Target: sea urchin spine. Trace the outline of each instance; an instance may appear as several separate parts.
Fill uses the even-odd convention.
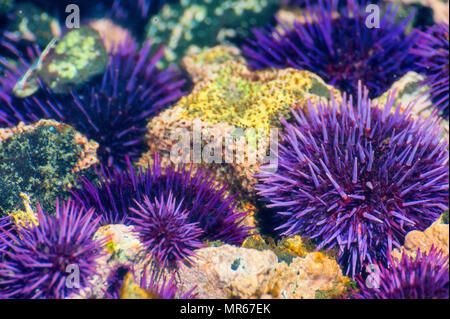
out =
[[[136,216],[129,219],[136,224],[135,228],[139,235],[143,244],[152,254],[161,266],[173,265],[179,261],[190,261],[190,257],[194,256],[194,250],[203,246],[200,240],[202,232],[197,223],[193,223],[189,222],[189,217],[190,211],[186,210],[182,211],[182,202],[178,203],[171,193],[168,197],[162,196],[151,201],[145,195],[143,203],[136,202],[138,209],[132,208],[129,210]]]
[[[427,77],[423,84],[429,87],[429,91],[435,108],[448,120],[449,116],[449,30],[449,24],[439,24],[432,27],[426,32],[421,32],[416,45],[410,52],[417,54],[421,58],[418,64],[423,69],[423,73]]]
[[[308,70],[313,72],[338,89],[349,94],[356,95],[358,91],[358,82],[362,81],[369,90],[369,97],[374,98],[380,96],[399,78],[409,71],[419,69],[413,64],[418,58],[409,52],[417,33],[406,34],[406,28],[411,18],[398,23],[396,19],[396,9],[392,5],[383,15],[378,28],[366,26],[367,14],[362,6],[358,5],[355,0],[348,0],[346,5],[339,8],[339,0],[320,0],[317,6],[308,5],[304,18],[305,22],[294,22],[293,26],[282,25],[282,29],[270,28],[266,30],[254,30],[254,36],[243,48],[243,53],[252,67],[256,69],[271,68],[285,68],[289,67]]]
[[[0,298],[39,299],[58,299],[67,297],[72,294],[76,294],[80,289],[89,286],[89,278],[95,274],[96,259],[99,255],[101,246],[106,242],[100,240],[96,241],[92,238],[97,228],[99,220],[93,218],[94,210],[86,211],[71,201],[62,204],[56,203],[56,216],[51,216],[46,213],[38,206],[37,210],[39,225],[18,228],[16,236],[8,234],[7,248],[0,251],[4,254],[4,259],[0,264]],[[78,274],[72,281],[68,276],[73,272]],[[69,281],[72,285],[67,285]]]
[[[248,228],[241,224],[246,212],[238,212],[235,195],[229,195],[227,185],[218,185],[214,175],[200,169],[195,172],[192,167],[188,170],[185,166],[176,167],[170,166],[164,169],[156,156],[153,165],[145,170],[136,170],[128,161],[128,169],[124,171],[101,168],[97,175],[100,183],[94,183],[83,177],[80,188],[71,190],[73,196],[77,202],[87,209],[93,208],[102,218],[102,224],[120,223],[129,224],[135,224],[132,218],[134,214],[131,208],[139,210],[136,203],[143,204],[146,197],[151,201],[155,199],[168,198],[172,195],[178,202],[180,212],[188,211],[187,220],[189,224],[195,223],[202,231],[201,240],[220,240],[227,243],[240,245],[247,236]]]
[[[282,222],[277,229],[284,235],[302,234],[316,241],[319,248],[339,248],[339,258],[347,273],[353,276],[360,272],[362,265],[377,261],[386,262],[388,251],[401,245],[407,232],[418,229],[423,230],[438,218],[448,206],[448,186],[449,178],[448,155],[448,142],[441,140],[441,130],[438,118],[414,119],[410,113],[412,105],[402,112],[398,106],[393,112],[394,99],[390,97],[384,106],[372,106],[367,93],[360,88],[359,94],[354,105],[351,98],[340,103],[334,100],[330,103],[321,102],[316,105],[310,103],[306,113],[299,109],[292,111],[294,123],[283,121],[286,131],[279,145],[279,165],[276,173],[262,171],[258,177],[260,183],[256,188],[269,208],[275,209]]]
[[[449,299],[449,255],[443,251],[433,248],[427,253],[422,253],[419,248],[415,257],[408,256],[404,251],[400,258],[396,259],[390,256],[388,266],[378,265],[377,270],[373,275],[377,276],[367,281],[371,284],[366,284],[361,278],[357,278],[360,290],[353,293],[349,298],[356,299]]]

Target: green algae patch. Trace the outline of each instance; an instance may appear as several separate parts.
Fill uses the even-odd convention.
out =
[[[449,211],[447,211],[449,210],[445,211],[441,218],[442,224],[449,224]]]
[[[294,236],[286,237],[282,239],[275,241],[271,236],[264,236],[256,235],[247,238],[244,242],[243,247],[248,248],[259,250],[259,251],[270,250],[275,253],[278,259],[278,263],[284,261],[289,266],[295,257],[304,257],[310,252],[314,251],[314,247],[310,242],[305,239],[298,236]]]
[[[186,55],[190,48],[204,48],[238,39],[248,38],[252,28],[265,26],[274,16],[279,7],[279,1],[275,0],[183,0],[178,3],[172,3],[166,4],[158,15],[152,17],[147,27],[147,38],[151,39],[153,44],[166,45],[165,63],[179,63],[182,57]]]
[[[13,7],[13,0],[0,0],[0,16],[3,15],[7,14]]]
[[[68,197],[68,188],[72,187],[80,174],[88,174],[89,169],[78,171],[77,168],[83,155],[83,146],[76,142],[76,131],[70,126],[57,124],[53,125],[49,122],[39,122],[33,128],[14,134],[0,143],[0,217],[5,216],[16,210],[23,210],[23,195],[28,196],[33,207],[39,202],[45,211],[49,212],[53,211],[55,200],[59,198],[64,199]]]
[[[108,55],[103,43],[98,32],[87,26],[68,32],[55,46],[44,60],[38,74],[39,78],[51,88],[56,93],[68,93],[73,89],[75,89],[88,82],[94,77],[101,74],[105,71],[108,61]]]
[[[345,276],[344,286],[342,290],[342,282],[338,281],[337,281],[333,283],[333,287],[329,290],[316,290],[315,293],[315,299],[338,299],[345,298],[351,291],[355,291],[357,289],[357,285],[356,281],[350,279],[346,277]]]

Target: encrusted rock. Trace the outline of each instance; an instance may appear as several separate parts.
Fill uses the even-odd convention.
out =
[[[192,163],[197,167],[205,167],[217,173],[218,180],[231,184],[231,189],[245,196],[252,196],[256,180],[253,175],[258,173],[260,165],[269,159],[270,141],[276,142],[276,131],[270,129],[280,128],[279,116],[282,115],[289,119],[291,107],[306,107],[308,99],[313,102],[322,99],[330,99],[332,94],[337,101],[341,99],[340,93],[334,89],[313,73],[292,69],[259,71],[253,72],[234,54],[232,49],[213,48],[208,52],[202,52],[203,58],[188,57],[186,61],[194,61],[190,70],[194,78],[199,80],[190,94],[184,97],[175,105],[150,121],[148,125],[147,143],[150,150],[140,159],[139,164],[146,167],[151,161],[155,153],[159,153],[163,163]],[[200,149],[186,150],[179,146],[189,146],[196,132],[200,134]],[[210,74],[204,70],[216,56],[221,56],[218,63],[211,62],[217,67],[217,72]],[[232,143],[226,143],[226,138],[231,138]],[[205,153],[209,159],[205,161]]]
[[[325,298],[340,297],[346,291],[349,279],[343,276],[340,268],[334,259],[319,252],[302,253],[303,257],[295,257],[288,264],[284,261],[280,261],[276,254],[270,250],[259,250],[227,245],[223,245],[216,247],[207,247],[195,251],[196,256],[192,260],[192,264],[180,264],[178,269],[159,269],[159,275],[156,280],[161,285],[163,278],[170,278],[175,274],[178,288],[176,297],[181,297],[194,288],[197,298]],[[108,237],[108,242],[104,249],[104,254],[99,257],[97,269],[98,274],[91,279],[93,288],[87,288],[72,298],[103,298],[110,297],[110,279],[114,277],[117,270],[121,268],[129,269],[128,280],[133,273],[133,281],[138,282],[143,273],[144,269],[156,271],[150,256],[145,254],[142,246],[132,226],[118,225],[108,225],[100,228],[93,237],[97,239]],[[292,238],[294,246],[298,243],[298,239]],[[127,282],[125,275],[123,283]]]
[[[102,39],[105,46],[107,52],[116,52],[119,46],[120,45],[126,42],[132,38],[130,31],[116,24],[112,21],[108,19],[102,18],[104,19],[93,20],[88,24],[99,33]]]
[[[418,116],[422,113],[425,115],[429,115],[430,111],[429,110],[432,104],[427,93],[428,88],[423,86],[422,83],[425,79],[423,76],[413,71],[410,71],[393,84],[390,89],[381,96],[375,99],[374,98],[374,103],[386,104],[388,97],[394,95],[397,104],[401,105],[402,109],[406,109],[409,105],[414,104],[412,111],[412,113]]]
[[[108,61],[108,55],[102,40],[98,32],[92,28],[84,25],[83,27],[73,30],[68,33],[60,40],[56,44],[50,51],[43,61],[38,73],[39,78],[51,88],[54,93],[69,93],[71,90],[79,87],[97,75],[102,74],[106,68]]]
[[[162,44],[166,45],[165,57],[166,63],[180,62],[190,48],[203,48],[225,43],[229,40],[239,38],[244,39],[248,37],[252,28],[265,26],[279,7],[279,0],[224,0],[220,1],[206,0],[186,0],[175,3],[168,3],[161,9],[159,14],[152,17],[147,28],[147,36],[157,45]]]
[[[218,75],[218,71],[223,68],[225,63],[229,61],[235,61],[240,64],[245,63],[245,59],[242,57],[239,49],[230,45],[222,45],[204,50],[193,50],[181,60],[183,66],[189,74],[194,83],[197,83],[207,78],[212,79]]]
[[[276,255],[270,250],[261,251],[225,245],[218,247],[209,247],[198,250],[192,266],[183,266],[178,272],[180,280],[179,286],[182,291],[187,291],[195,287],[199,298],[289,298],[315,298],[317,292],[332,292],[335,296],[345,291],[348,280],[343,275],[337,263],[332,259],[320,253],[313,252],[308,254],[303,258],[295,258],[289,266],[284,262],[279,263]]]
[[[139,260],[143,259],[142,250],[142,245],[138,238],[138,234],[134,232],[133,226],[128,226],[119,224],[109,225],[100,227],[94,235],[94,239],[108,238],[107,244],[103,248],[104,250],[97,261],[97,275],[90,279],[92,284],[90,288],[86,288],[77,295],[71,297],[74,298],[91,299],[93,298],[98,299],[108,297],[106,293],[110,284],[109,280],[114,274],[112,273],[121,267],[129,269]]]
[[[442,218],[436,221],[428,228],[424,231],[417,231],[417,230],[409,232],[406,236],[404,246],[402,247],[402,251],[405,251],[407,255],[411,256],[415,256],[419,248],[421,252],[429,252],[432,246],[439,250],[442,250],[448,254],[449,250],[449,225],[442,223]],[[401,250],[395,249],[391,254],[396,258],[401,258]]]
[[[84,136],[68,125],[50,120],[42,120],[34,124],[28,125],[21,123],[16,127],[0,129],[0,216],[11,213],[14,209],[24,210],[22,197],[25,195],[29,197],[30,201],[34,206],[38,200],[46,212],[51,212],[57,197],[62,199],[68,195],[67,188],[74,186],[79,176],[92,173],[90,168],[99,162],[96,153],[99,144],[89,140]]]

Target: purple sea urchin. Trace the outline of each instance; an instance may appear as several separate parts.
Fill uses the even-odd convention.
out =
[[[380,264],[378,266],[378,272],[374,274],[377,278],[368,285],[360,278],[356,279],[361,290],[353,293],[349,298],[358,299],[449,299],[449,257],[448,252],[438,251],[433,247],[429,253],[421,253],[419,248],[416,257],[411,257],[403,253],[400,260],[389,258],[389,262],[387,268]],[[378,280],[379,285],[377,289],[376,285]]]
[[[155,66],[163,54],[161,50],[154,55],[148,55],[152,47],[148,41],[142,49],[138,50],[135,41],[129,41],[119,47],[116,53],[111,54],[109,64],[102,78],[94,83],[90,83],[66,96],[55,95],[49,88],[44,87],[34,96],[24,99],[14,98],[10,95],[3,99],[10,102],[0,105],[0,126],[11,126],[20,121],[33,122],[41,118],[51,118],[71,125],[89,138],[99,143],[98,156],[104,165],[121,169],[126,167],[125,154],[133,160],[137,159],[145,148],[144,136],[148,119],[165,107],[176,101],[182,95],[181,88],[184,82],[173,69],[161,71]],[[9,81],[2,87],[12,87],[17,80],[14,76],[17,72],[11,72]]]
[[[423,69],[423,72],[427,77],[423,84],[430,88],[430,94],[435,108],[447,119],[449,118],[449,32],[449,24],[439,24],[432,27],[426,32],[420,32],[420,33],[416,46],[410,51],[413,53],[418,55],[421,59],[417,64]]]
[[[137,44],[133,42],[120,46],[118,52],[111,56],[109,65],[100,84],[93,88],[87,86],[81,91],[74,95],[74,108],[78,117],[74,121],[73,125],[88,136],[100,143],[99,154],[101,161],[110,167],[126,168],[125,154],[133,160],[137,159],[146,146],[143,140],[146,130],[147,120],[163,108],[174,102],[182,96],[181,87],[184,82],[172,68],[161,72],[156,66],[163,53],[162,49],[153,56],[149,55],[151,45],[148,41],[141,50],[137,51]]]
[[[106,224],[115,223],[123,223],[128,224],[132,223],[130,207],[136,208],[136,202],[143,205],[146,196],[150,201],[154,199],[165,198],[171,194],[178,202],[180,212],[188,210],[188,223],[197,223],[202,232],[200,239],[219,240],[232,244],[241,244],[247,235],[247,228],[239,224],[245,213],[238,213],[235,197],[227,194],[227,187],[216,185],[214,176],[203,170],[186,170],[182,167],[176,168],[170,167],[163,169],[157,157],[153,165],[145,171],[136,171],[129,163],[128,170],[123,171],[103,169],[98,173],[99,185],[95,184],[84,178],[81,182],[82,188],[72,190],[73,197],[87,209],[95,208],[96,212],[102,216],[102,223]]]
[[[2,260],[3,250],[6,249],[7,245],[7,237],[8,239],[7,231],[8,233],[11,225],[11,222],[9,217],[2,217],[4,218],[0,218],[0,261]]]
[[[95,266],[98,255],[99,249],[104,243],[103,241],[94,241],[92,237],[97,228],[99,220],[93,218],[94,210],[85,211],[77,206],[74,202],[70,201],[61,205],[57,201],[56,208],[56,216],[51,216],[46,213],[38,206],[37,210],[39,225],[28,228],[19,228],[16,236],[9,234],[8,247],[1,250],[4,255],[4,259],[0,264],[0,295],[4,298],[46,299],[51,298],[64,298],[84,287],[88,286],[88,278],[95,274]],[[69,278],[70,273],[79,274],[76,278]]]
[[[436,220],[448,206],[448,185],[449,179],[448,156],[448,143],[440,140],[442,129],[437,118],[431,117],[426,120],[414,119],[410,113],[412,106],[402,112],[399,107],[393,113],[394,98],[389,98],[385,106],[372,106],[366,89],[362,92],[361,87],[355,105],[351,98],[341,103],[334,101],[328,104],[322,102],[314,106],[310,103],[306,115],[302,110],[292,111],[295,122],[291,124],[282,119],[286,131],[280,143],[278,172],[274,173],[262,171],[257,189],[269,208],[275,209],[283,224],[277,228],[283,235],[301,234],[318,242],[318,249],[339,247],[339,261],[351,277],[359,273],[362,265],[376,261],[386,262],[388,252],[395,247],[400,247],[407,232],[417,229],[423,230]]]
[[[290,67],[312,71],[321,77],[328,83],[345,92],[356,95],[358,90],[358,81],[362,81],[365,86],[369,88],[371,98],[377,97],[386,91],[396,80],[409,71],[414,69],[415,56],[409,52],[416,36],[414,32],[408,35],[404,34],[409,19],[399,23],[395,22],[396,10],[392,5],[381,19],[379,28],[370,28],[366,26],[367,13],[352,0],[348,0],[348,5],[338,10],[338,0],[328,0],[316,6],[309,6],[305,14],[305,23],[295,22],[293,27],[283,26],[281,31],[274,29],[254,31],[254,39],[249,40],[247,45],[243,46],[243,53],[253,68],[260,69],[272,67],[280,68]]]
[[[190,261],[190,257],[194,255],[194,250],[203,246],[200,240],[202,232],[197,223],[193,223],[189,222],[189,217],[190,211],[182,210],[183,203],[176,200],[171,193],[168,197],[161,195],[160,199],[156,198],[152,201],[145,196],[142,204],[136,201],[137,209],[131,207],[130,210],[136,216],[129,219],[136,224],[135,228],[139,235],[144,246],[149,248],[149,251],[163,267],[176,264],[179,261]]]

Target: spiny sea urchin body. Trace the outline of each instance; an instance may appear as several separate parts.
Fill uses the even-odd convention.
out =
[[[194,250],[203,247],[200,238],[202,232],[197,223],[193,223],[189,221],[189,211],[186,210],[182,211],[183,203],[176,200],[171,193],[167,196],[162,196],[151,201],[145,196],[142,204],[138,202],[135,203],[137,208],[130,209],[134,216],[129,219],[136,224],[135,228],[143,244],[158,262],[162,266],[174,265],[179,261],[190,261],[190,257],[194,255]]]
[[[282,26],[282,31],[272,28],[254,31],[254,38],[249,40],[243,48],[243,52],[252,67],[258,69],[274,67],[279,68],[293,67],[299,69],[305,69],[317,74],[329,84],[349,94],[356,95],[358,90],[358,81],[362,81],[365,86],[369,88],[371,98],[375,98],[383,93],[399,78],[414,68],[415,56],[409,52],[416,34],[412,33],[407,35],[405,32],[409,19],[399,23],[395,22],[396,11],[392,6],[383,15],[379,24],[379,28],[366,26],[367,14],[364,8],[357,5],[354,0],[349,0],[346,7],[339,9],[337,0],[328,0],[317,6],[309,6],[305,14],[305,23],[295,22],[293,26]]]
[[[6,256],[0,264],[0,294],[1,298],[30,299],[43,299],[64,298],[89,285],[88,278],[95,274],[96,259],[99,255],[100,247],[105,243],[101,240],[96,241],[92,239],[100,219],[95,219],[93,210],[86,211],[71,201],[62,204],[56,203],[56,216],[51,216],[44,212],[38,206],[37,211],[39,224],[27,228],[22,227],[17,230],[17,236],[9,235],[8,247],[1,252]],[[70,279],[69,275],[76,272],[79,276]]]
[[[3,250],[6,249],[7,245],[7,237],[8,239],[7,231],[8,233],[12,224],[10,218],[8,217],[0,217],[0,261],[2,260]]]
[[[214,176],[203,170],[198,170],[170,167],[163,169],[157,158],[152,166],[145,171],[137,171],[129,164],[128,170],[123,171],[103,169],[98,175],[100,183],[96,185],[83,177],[81,189],[72,189],[72,194],[86,209],[95,208],[96,212],[101,215],[103,224],[121,223],[132,224],[130,208],[136,208],[136,203],[143,205],[146,196],[150,201],[171,195],[178,200],[179,212],[188,211],[187,222],[197,224],[202,231],[200,239],[219,240],[232,244],[241,244],[247,235],[247,228],[241,225],[241,220],[245,214],[237,212],[237,203],[234,196],[228,195],[226,186],[216,185]]]
[[[148,41],[140,51],[136,42],[129,41],[119,46],[118,51],[110,55],[108,66],[102,78],[87,83],[81,88],[74,91],[69,95],[62,95],[56,94],[48,87],[40,83],[41,89],[33,96],[23,99],[12,97],[10,93],[6,98],[10,102],[0,105],[0,126],[9,126],[20,121],[33,122],[41,118],[50,118],[62,121],[71,125],[91,139],[99,143],[98,155],[102,163],[109,167],[122,168],[126,167],[125,154],[135,161],[139,157],[145,148],[144,136],[148,119],[155,115],[158,111],[176,101],[182,95],[181,88],[184,82],[174,70],[170,69],[162,71],[155,67],[163,52],[159,51],[154,55],[149,55],[151,46]],[[11,72],[7,87],[12,87],[14,76],[17,72]]]
[[[421,32],[416,45],[411,51],[416,54],[421,58],[417,64],[421,67],[424,74],[427,77],[423,84],[429,87],[429,92],[433,101],[433,105],[441,114],[444,118],[449,119],[449,31],[449,25],[442,23],[429,28],[427,32]]]
[[[390,257],[387,267],[381,264],[376,267],[375,277],[365,282],[360,278],[357,279],[360,289],[351,296],[352,299],[449,299],[449,258],[448,251],[446,252],[432,248],[429,253],[422,253],[419,249],[415,257],[409,256],[404,252],[399,260]]]
[[[100,144],[99,155],[101,162],[109,167],[126,168],[125,155],[129,156],[132,160],[136,160],[141,154],[145,148],[144,138],[147,121],[159,111],[177,100],[182,96],[181,88],[184,82],[172,68],[161,72],[155,65],[162,55],[162,50],[152,56],[149,53],[151,46],[148,41],[141,50],[137,50],[137,44],[133,42],[122,45],[117,52],[110,57],[110,62],[101,82],[93,87],[85,86],[83,90],[78,90],[73,97],[75,114],[70,115],[75,116],[73,125]]]
[[[360,272],[362,265],[376,261],[386,262],[388,251],[401,245],[407,232],[413,230],[423,230],[438,218],[448,206],[449,169],[448,164],[448,142],[440,140],[442,129],[437,118],[431,117],[426,120],[414,119],[410,113],[411,107],[402,112],[398,108],[393,113],[394,98],[389,98],[386,105],[372,106],[367,91],[361,89],[354,104],[351,98],[339,104],[334,99],[329,105],[321,102],[314,106],[310,103],[306,113],[301,110],[292,111],[295,121],[291,124],[283,121],[286,132],[281,137],[278,169],[276,173],[262,171],[257,189],[269,208],[276,210],[282,224],[277,229],[283,235],[301,234],[316,241],[318,248],[339,248],[339,260],[348,275],[354,276]]]

